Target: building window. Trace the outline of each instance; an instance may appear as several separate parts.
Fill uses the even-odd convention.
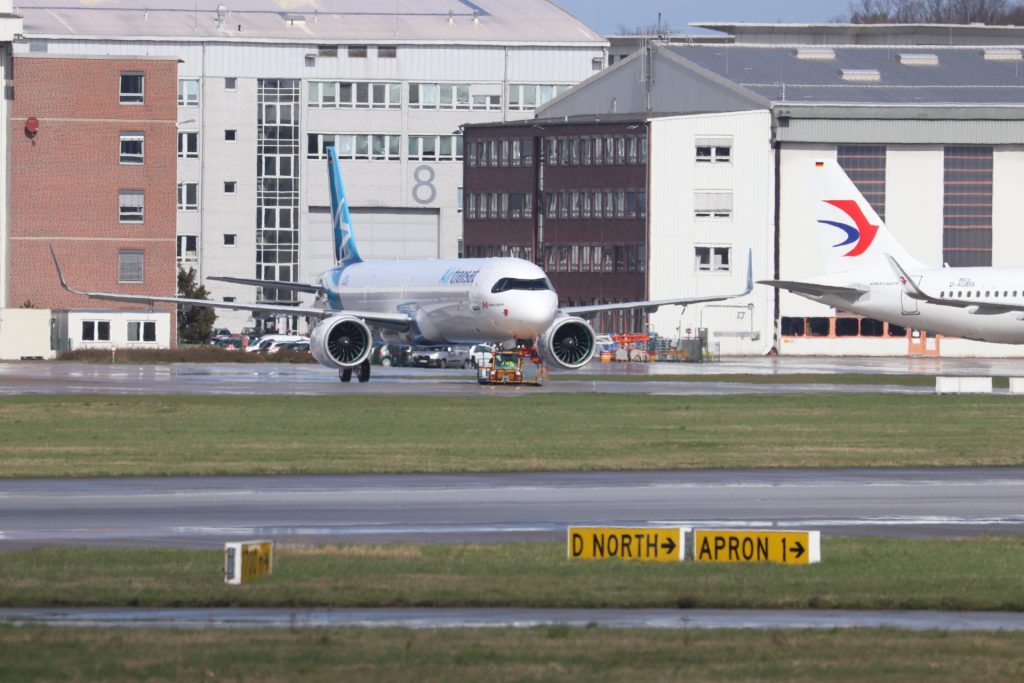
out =
[[[705,218],[726,219],[732,217],[733,203],[731,191],[695,191],[694,196],[694,214],[696,218]]]
[[[82,330],[81,341],[110,341],[110,321],[90,321],[86,320],[82,322]]]
[[[156,323],[151,321],[129,321],[127,324],[127,340],[130,342],[156,342]]]
[[[234,129],[226,129],[224,132],[224,137],[225,141],[235,141],[237,136],[237,131]]]
[[[348,58],[366,58],[368,54],[368,49],[366,45],[349,45],[348,48]]]
[[[236,246],[236,234],[223,234],[223,242],[224,246]]]
[[[947,146],[944,151],[943,261],[953,267],[991,267],[992,259],[993,152],[992,147],[970,146]]]
[[[727,271],[731,270],[730,261],[730,254],[731,248],[727,247],[715,247],[699,246],[695,248],[695,269],[699,271]]]
[[[224,181],[224,194],[236,194],[236,181]]]
[[[119,193],[119,221],[122,223],[142,223],[144,219],[144,194],[142,190],[121,190]]]
[[[226,77],[224,80],[224,87],[226,91],[237,91],[237,77]]]
[[[308,85],[308,106],[312,108],[354,108],[397,109],[401,107],[401,83],[374,82],[310,81]]]
[[[140,250],[121,250],[118,254],[118,281],[124,283],[140,283],[144,281],[144,252]]]
[[[881,219],[885,220],[886,147],[878,145],[842,145],[837,147],[837,162]]]
[[[194,211],[198,209],[198,183],[178,183],[177,188],[177,210]]]
[[[380,58],[388,58],[388,59],[397,57],[397,46],[377,46],[377,57]]]
[[[178,79],[178,106],[198,106],[199,102],[199,83],[198,79]]]
[[[698,137],[696,140],[696,162],[701,163],[731,163],[731,157],[732,139],[729,137]],[[646,140],[644,140],[644,145],[646,148]]]
[[[335,147],[339,159],[374,160],[382,160],[395,161],[400,160],[400,136],[387,134],[320,134],[310,133],[307,138],[307,159],[326,159],[326,149],[329,145]]]
[[[144,161],[144,135],[140,132],[122,132],[120,135],[120,164],[142,164]]]
[[[120,91],[119,100],[121,104],[140,104],[144,102],[144,76],[140,73],[120,73]]]
[[[177,238],[177,260],[179,263],[193,261],[197,261],[197,244],[198,240],[197,236],[191,235],[179,235]]]
[[[514,84],[509,86],[509,94],[508,105],[510,110],[528,111],[546,103],[558,95],[569,90],[571,86],[567,85],[527,84]]]
[[[198,158],[198,132],[178,132],[178,150],[177,154],[178,158]]]
[[[440,136],[408,136],[408,159],[413,160],[446,161],[455,161],[463,159],[463,139],[461,135],[444,135]]]

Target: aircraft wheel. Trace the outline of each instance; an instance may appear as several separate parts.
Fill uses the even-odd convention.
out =
[[[344,368],[339,372],[340,382],[350,382],[352,377],[352,368]]]
[[[362,362],[359,366],[359,370],[358,381],[362,383],[368,382],[370,378],[371,365],[369,359]]]

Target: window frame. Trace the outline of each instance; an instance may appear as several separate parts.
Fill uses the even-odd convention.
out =
[[[135,131],[122,131],[119,135],[119,163],[122,165],[143,165],[145,157],[145,137],[143,132]],[[139,150],[137,153],[126,151],[125,147],[126,143],[138,142]]]
[[[145,196],[144,190],[140,189],[121,189],[118,196],[119,200],[119,223],[124,224],[142,224],[145,220],[145,208],[144,204]],[[138,198],[138,204],[129,203],[129,199]]]
[[[145,282],[145,252],[140,249],[122,249],[118,251],[118,283],[137,284],[141,284]],[[137,264],[129,263],[126,257],[138,257]],[[138,273],[136,280],[135,278],[132,269],[136,264]]]
[[[145,104],[145,76],[144,72],[132,71],[120,72],[119,83],[119,103],[123,105],[140,105]],[[126,89],[126,79],[134,79],[139,78],[139,86],[138,91]]]

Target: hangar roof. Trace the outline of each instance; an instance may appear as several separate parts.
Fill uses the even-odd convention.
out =
[[[24,18],[24,36],[33,37],[140,39],[177,39],[192,40],[233,39],[299,42],[456,43],[482,43],[572,45],[588,44],[607,45],[607,41],[578,19],[547,0],[392,0],[215,0],[195,0],[188,2],[169,0],[17,0],[18,11]]]
[[[914,105],[969,104],[1024,105],[1024,64],[1021,47],[966,47],[952,48],[880,46],[866,47],[707,45],[676,45],[663,46],[669,53],[695,65],[714,79],[730,82],[773,103],[820,105],[827,104]]]

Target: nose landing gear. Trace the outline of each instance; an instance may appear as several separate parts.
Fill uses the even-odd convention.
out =
[[[360,383],[368,382],[370,378],[371,364],[368,358],[357,366],[358,372],[357,378]],[[353,374],[353,368],[349,367],[350,368],[344,368],[339,371],[339,378],[341,382],[350,382]]]

